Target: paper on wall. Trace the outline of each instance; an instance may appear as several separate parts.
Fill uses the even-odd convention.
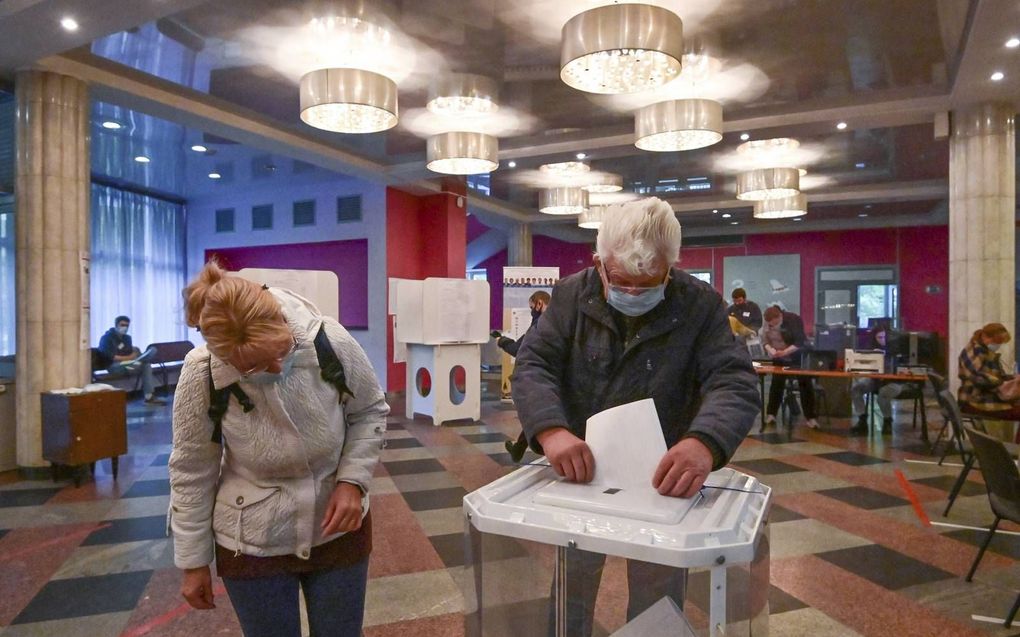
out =
[[[659,419],[652,399],[645,399],[608,409],[588,418],[585,439],[595,459],[595,474],[592,483],[616,488],[633,487],[644,487],[650,490],[654,471],[667,450]]]
[[[510,337],[516,340],[520,340],[531,326],[531,310],[528,308],[513,308],[511,312]]]

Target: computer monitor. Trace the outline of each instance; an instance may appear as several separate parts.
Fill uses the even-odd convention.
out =
[[[819,350],[815,349],[804,353],[801,366],[804,369],[809,369],[819,371],[827,371],[836,369],[839,355],[836,351]]]
[[[837,357],[842,358],[845,349],[856,349],[856,335],[857,329],[855,325],[839,324],[830,325],[824,324],[815,324],[815,342],[814,346],[816,350],[837,352]]]
[[[924,365],[937,368],[940,354],[940,341],[937,333],[929,332],[899,331],[893,331],[888,333],[887,342],[887,352],[893,355],[897,364],[914,365]]]

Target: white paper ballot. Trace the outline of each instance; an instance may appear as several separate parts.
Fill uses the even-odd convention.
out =
[[[592,484],[617,488],[641,486],[652,489],[651,482],[655,469],[667,450],[659,419],[652,399],[645,399],[609,409],[588,418],[585,439],[595,459],[595,472]]]

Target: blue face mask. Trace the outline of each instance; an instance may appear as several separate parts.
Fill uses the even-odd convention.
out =
[[[988,349],[993,352],[998,352],[1001,347],[1001,343],[992,343],[988,345]]]
[[[280,382],[289,375],[293,367],[296,352],[293,352],[280,363],[281,367],[281,371],[277,373],[273,373],[265,371],[254,373],[244,377],[247,381],[257,384],[271,384]]]
[[[607,301],[614,308],[627,316],[634,317],[644,315],[658,305],[664,298],[665,283],[653,287],[644,289],[639,294],[629,294],[613,286],[608,287]]]

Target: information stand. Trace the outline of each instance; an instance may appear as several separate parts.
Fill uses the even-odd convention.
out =
[[[711,473],[701,494],[690,501],[663,497],[655,508],[676,509],[679,518],[667,515],[664,523],[644,521],[605,512],[604,487],[588,487],[602,492],[589,498],[600,512],[583,511],[585,505],[555,506],[538,502],[538,495],[560,480],[550,467],[528,465],[464,497],[466,572],[464,579],[466,635],[491,637],[520,634],[580,635],[578,628],[564,621],[567,602],[576,603],[578,591],[570,592],[562,583],[571,581],[567,568],[581,551],[688,569],[687,600],[688,619],[699,635],[760,637],[768,634],[769,546],[767,523],[772,490],[752,477],[728,468]],[[620,606],[622,569],[606,566],[595,616],[596,624],[609,633],[626,627]],[[634,504],[621,490],[622,510],[633,510]]]

